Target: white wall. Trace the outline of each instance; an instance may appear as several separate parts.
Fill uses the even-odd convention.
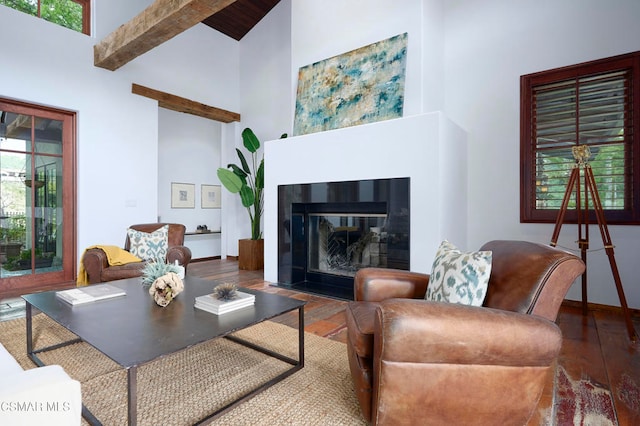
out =
[[[160,108],[159,112],[158,135],[158,215],[161,222],[169,222],[185,224],[188,232],[195,232],[198,225],[206,225],[209,230],[221,230],[221,209],[202,209],[201,204],[201,185],[220,185],[215,171],[221,164],[220,158],[222,130],[222,124],[205,118]],[[221,255],[220,234],[205,234],[185,237],[185,243],[191,250],[194,259]],[[171,208],[171,186],[173,182],[195,184],[195,208]]]
[[[549,244],[554,225],[520,224],[519,218],[519,77],[525,74],[640,50],[640,2],[636,0],[519,0],[515,1],[497,0],[459,0],[444,1],[445,55],[445,112],[469,133],[469,188],[469,246],[477,247],[487,240],[497,238],[522,239]],[[640,290],[636,270],[640,248],[640,226],[609,226],[628,304],[640,309]],[[620,306],[609,265],[598,230],[595,226],[590,233],[591,251],[588,255],[589,301]],[[575,225],[565,224],[562,228],[558,246],[576,249],[577,230]],[[568,294],[568,299],[581,300],[579,280]]]
[[[157,102],[131,93],[131,83],[137,83],[214,106],[239,112],[239,50],[237,42],[200,24],[136,59],[114,72],[93,67],[93,47],[101,38],[95,39],[0,5],[0,37],[3,41],[3,60],[0,69],[0,96],[47,105],[78,112],[78,127],[77,248],[78,260],[85,247],[95,244],[123,245],[126,227],[131,224],[156,221],[158,214],[158,111]],[[115,28],[109,28],[126,22],[149,4],[150,0],[96,0],[93,7],[101,13],[94,22],[96,31],[103,36]]]
[[[421,56],[423,72],[420,80],[422,85],[421,92],[421,97],[422,112],[441,111],[444,109],[444,43],[444,17],[443,6],[444,0],[423,0],[422,3],[422,57]]]
[[[239,148],[246,154],[247,152],[242,144],[241,132],[246,127],[251,127],[263,145],[259,151],[259,158],[264,154],[264,142],[278,137],[283,133],[290,133],[291,99],[289,78],[291,55],[290,41],[291,33],[290,0],[282,0],[240,41],[239,60],[239,90],[240,94],[241,122],[225,125],[224,134],[226,138],[222,146],[222,165],[239,163],[235,148]],[[222,234],[222,257],[238,255],[238,240],[252,236],[247,210],[241,205],[239,196],[223,189]],[[264,172],[269,174],[269,165]]]
[[[423,44],[423,9],[421,0],[403,0],[401,7],[395,0],[359,0],[339,1],[308,0],[292,2],[291,63],[291,80],[292,106],[295,101],[298,73],[299,68],[394,36],[406,32],[408,37],[404,108],[404,117],[434,110],[425,111],[423,107]],[[438,105],[440,95],[435,93],[433,105]],[[437,65],[431,63],[430,68],[437,69]],[[440,53],[436,50],[433,54],[437,57]],[[289,120],[293,123],[293,114]],[[429,39],[428,45],[432,45]]]

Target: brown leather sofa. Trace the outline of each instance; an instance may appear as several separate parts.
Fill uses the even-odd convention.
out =
[[[429,275],[396,270],[371,268],[359,270],[355,278],[355,301],[349,303],[346,310],[348,356],[356,393],[365,419],[374,425],[461,424],[486,425],[524,425],[533,414],[542,393],[549,371],[553,368],[562,343],[561,332],[554,322],[567,291],[576,278],[584,272],[585,265],[578,257],[545,245],[521,241],[491,241],[480,249],[493,251],[492,267],[487,294],[483,307],[423,301],[429,281]]]
[[[145,262],[141,262],[129,263],[124,265],[110,266],[106,255],[103,250],[96,248],[92,248],[85,251],[82,260],[90,284],[129,278],[141,276]],[[185,267],[185,273],[191,258],[191,252],[189,248],[184,245],[185,226],[181,224],[169,223],[168,242],[168,247],[166,259],[166,263],[173,263],[177,260],[179,264]],[[129,227],[143,232],[150,233],[168,224],[166,223],[150,223],[148,224],[138,224]],[[130,247],[130,243],[128,235],[125,240],[124,249],[129,251]]]

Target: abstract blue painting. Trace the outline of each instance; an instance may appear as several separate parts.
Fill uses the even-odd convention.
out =
[[[293,135],[300,135],[402,117],[404,100],[404,85],[408,34],[404,33],[382,41],[330,58],[300,68],[299,72]]]

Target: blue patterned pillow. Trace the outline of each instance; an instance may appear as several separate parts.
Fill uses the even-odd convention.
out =
[[[130,245],[129,252],[144,260],[160,260],[164,262],[166,258],[168,247],[168,236],[169,226],[165,225],[151,233],[144,232],[130,228],[127,231]]]
[[[492,251],[482,251],[465,253],[446,240],[441,243],[437,252],[433,265],[425,298],[426,300],[447,302],[478,306],[482,306],[486,294],[491,271]]]

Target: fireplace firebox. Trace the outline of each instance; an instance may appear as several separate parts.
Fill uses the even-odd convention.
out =
[[[409,178],[395,178],[357,181],[286,185],[279,187],[279,220],[283,225],[279,233],[279,285],[313,293],[349,300],[353,298],[353,279],[358,269],[366,267],[409,269]]]

